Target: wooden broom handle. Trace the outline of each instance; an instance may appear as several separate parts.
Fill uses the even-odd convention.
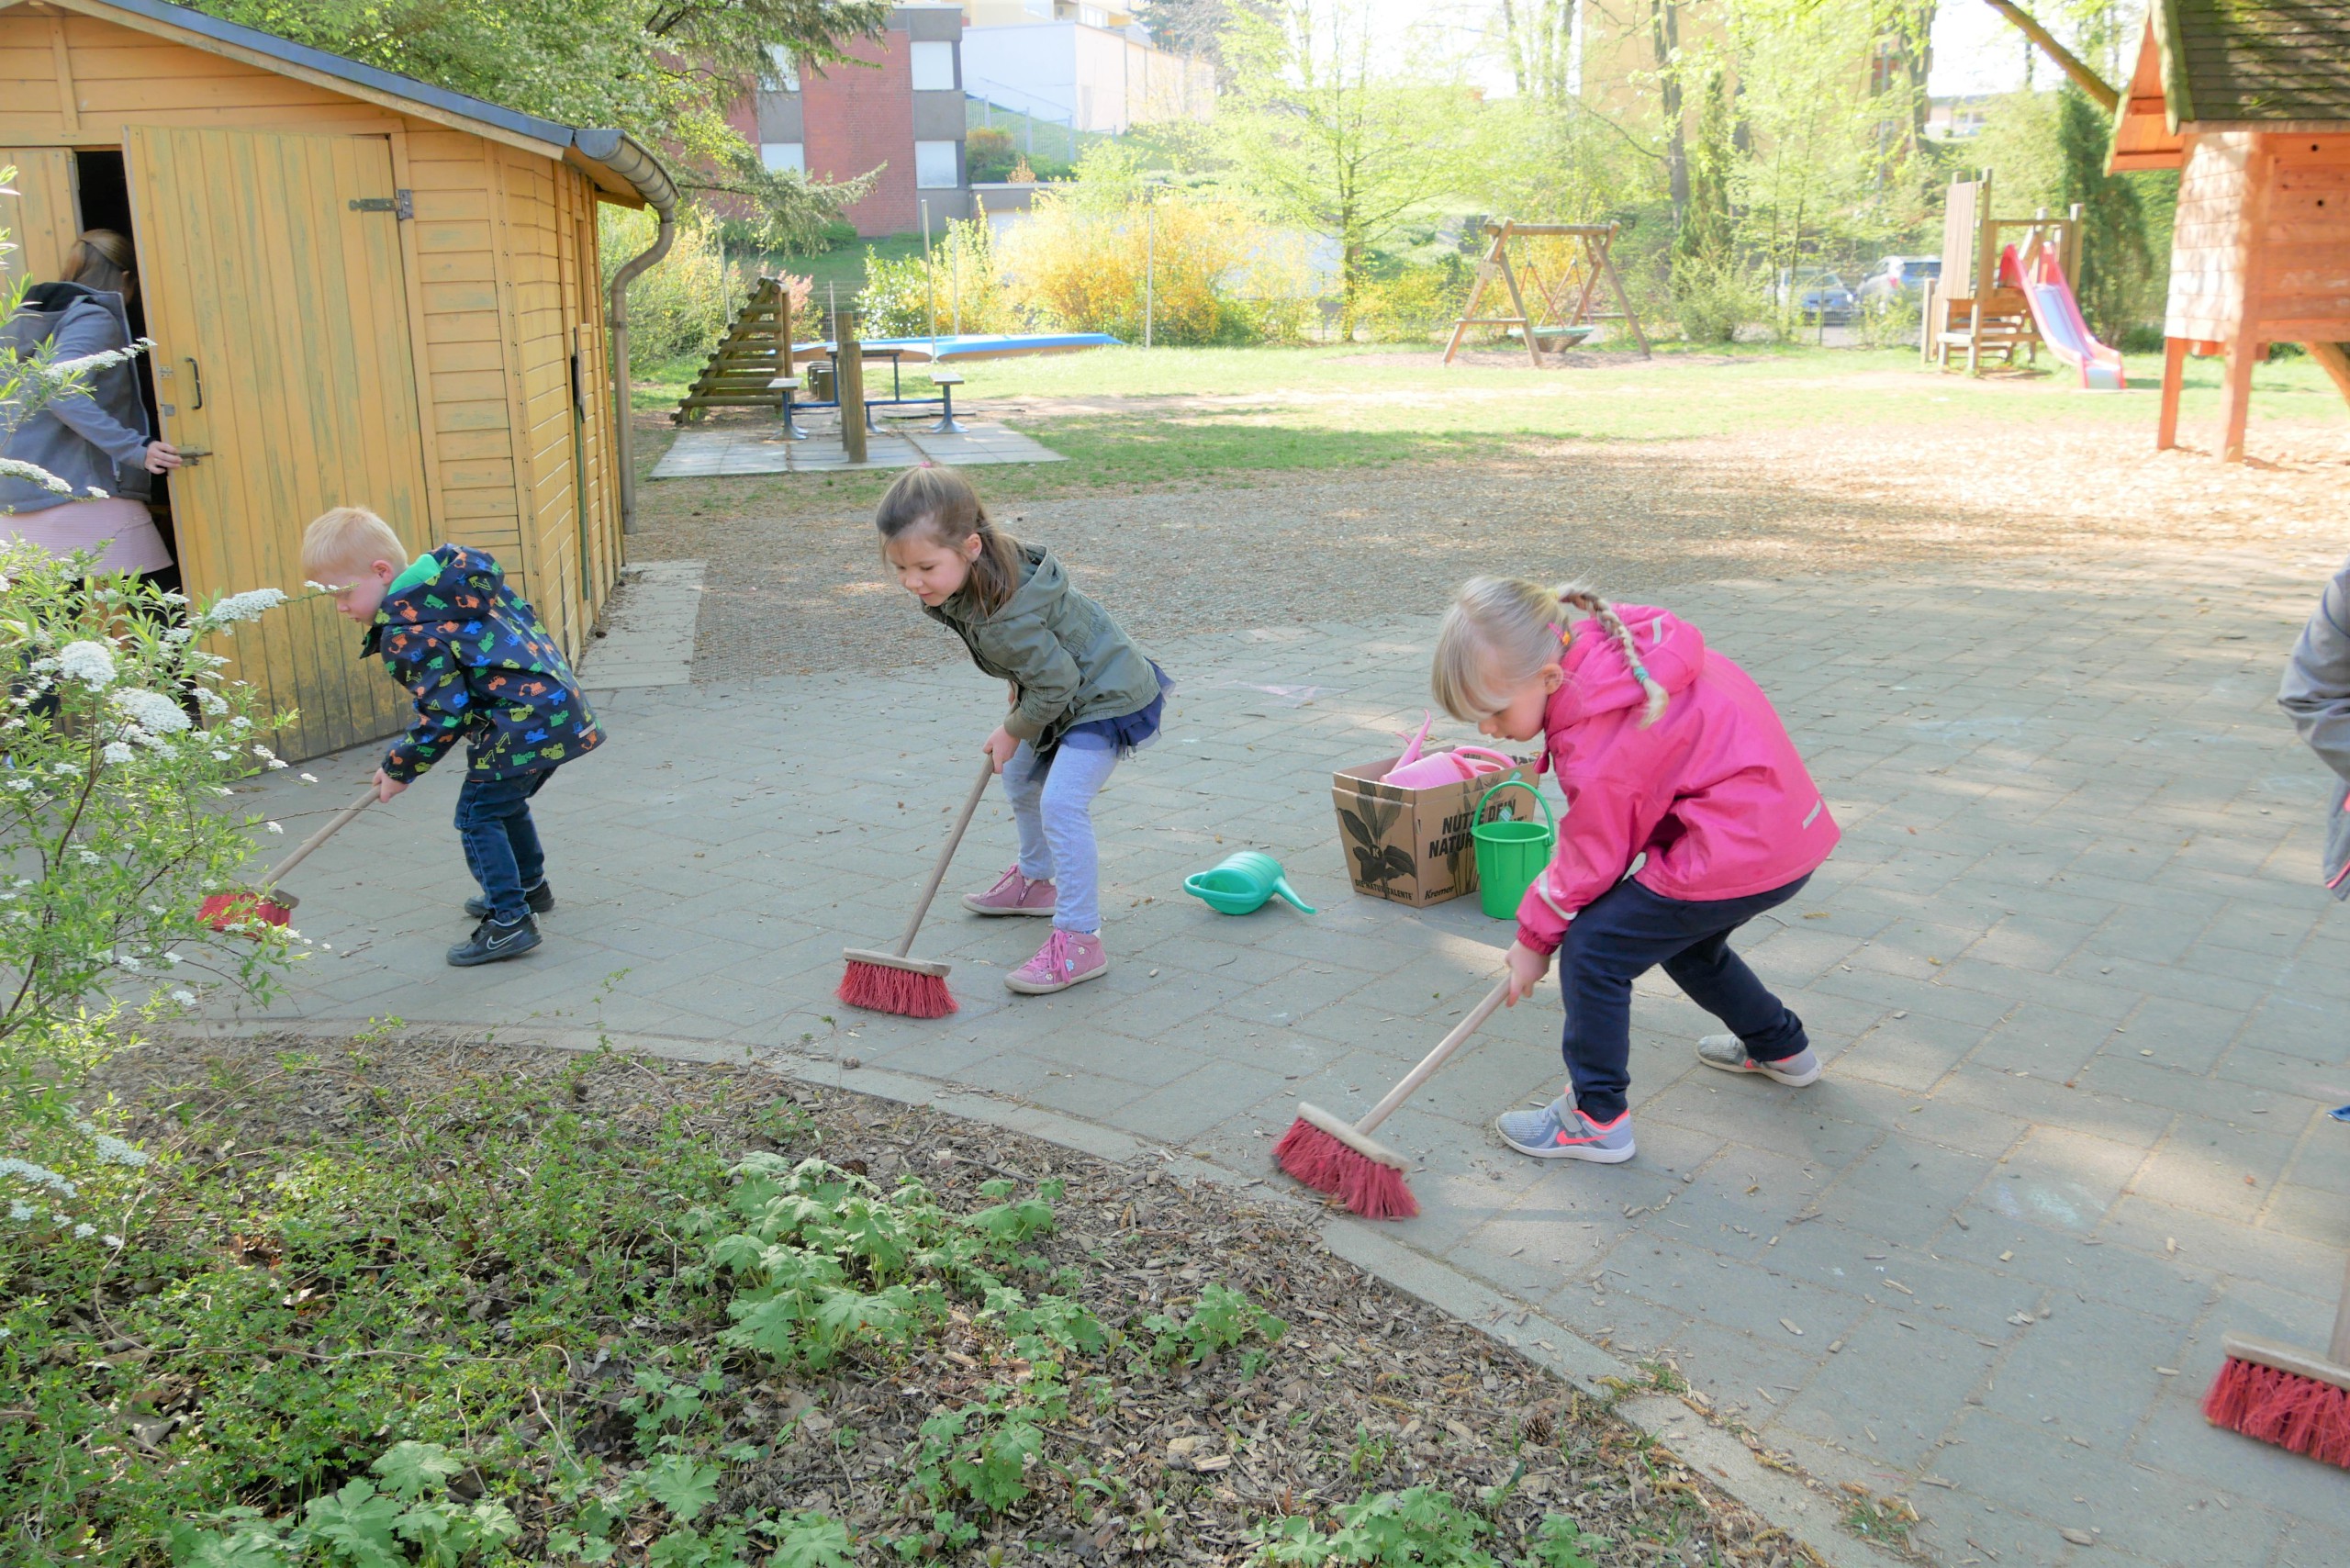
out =
[[[376,801],[375,790],[371,783],[366,794],[339,812],[325,824],[307,838],[283,861],[270,871],[259,886],[262,891],[270,889],[330,837]]]
[[[1474,1033],[1508,997],[1511,980],[1506,975],[1491,991],[1354,1127],[1359,1134],[1368,1136],[1412,1095]]]
[[[2345,1265],[2343,1293],[2338,1304],[2330,1344],[2329,1360],[2338,1366],[2350,1366],[2350,1260],[2345,1260]]]
[[[900,958],[907,956],[988,785],[997,769],[991,755],[983,764],[925,888],[894,951]]]

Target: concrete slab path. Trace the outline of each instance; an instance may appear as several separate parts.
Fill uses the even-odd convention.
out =
[[[1780,705],[1847,834],[1804,896],[1748,930],[1740,946],[1805,1017],[1830,1070],[1801,1092],[1702,1070],[1690,1047],[1709,1022],[1659,975],[1642,981],[1634,1018],[1635,1162],[1560,1170],[1510,1154],[1489,1129],[1496,1112],[1557,1092],[1557,996],[1503,1015],[1388,1130],[1426,1162],[1412,1182],[1425,1213],[1388,1234],[1623,1354],[1672,1357],[1700,1393],[1817,1474],[1910,1497],[1925,1545],[1948,1563],[2322,1567],[2344,1561],[2350,1489],[2341,1473],[2208,1428],[2195,1407],[2230,1328],[2322,1347],[2350,1235],[2350,1130],[2322,1114],[2350,1099],[2350,925],[2314,880],[2328,779],[2272,705],[2278,666],[2322,580],[2253,559],[1713,583],[1672,596]],[[617,690],[598,700],[611,742],[554,779],[538,803],[558,901],[543,950],[509,967],[446,969],[469,888],[450,829],[453,766],[340,835],[301,871],[302,933],[327,944],[273,1016],[639,1031],[849,1061],[1017,1097],[1256,1175],[1298,1101],[1366,1106],[1487,987],[1510,931],[1462,900],[1420,913],[1348,893],[1327,788],[1333,767],[1378,757],[1424,705],[1429,622],[1385,625],[1294,625],[1172,642],[1155,650],[1181,684],[1161,744],[1121,768],[1099,807],[1111,975],[1059,998],[1014,1000],[1000,983],[1044,935],[1039,923],[972,920],[942,899],[918,950],[952,962],[960,1014],[930,1025],[847,1014],[833,1000],[843,946],[889,940],[919,887],[1001,691],[968,669]],[[1322,913],[1221,917],[1182,894],[1180,879],[1243,846],[1270,849]],[[261,798],[294,831],[374,766],[372,748],[271,778]],[[984,885],[1012,857],[1009,812],[989,801],[948,886]]]

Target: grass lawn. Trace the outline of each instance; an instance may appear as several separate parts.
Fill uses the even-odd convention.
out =
[[[1628,356],[1541,371],[1516,363],[1442,364],[1438,350],[1362,345],[1343,348],[1119,349],[970,364],[967,401],[981,417],[1000,417],[1071,459],[1067,465],[994,470],[989,492],[1006,500],[1187,485],[1248,483],[1250,476],[1472,458],[1505,460],[1566,441],[1655,442],[1785,431],[1883,431],[1979,424],[1992,439],[2029,448],[2034,426],[2112,428],[2118,439],[2151,438],[2161,376],[2159,356],[2132,357],[2126,393],[2086,394],[2065,375],[1968,376],[1921,370],[1914,351],[1768,346],[1700,352],[1668,346],[1649,362]],[[2261,366],[2253,379],[2261,419],[2339,423],[2345,412],[2340,396],[2311,361],[2296,359]],[[2202,431],[2217,419],[2219,360],[2189,361],[2181,416],[2185,430]],[[635,406],[645,413],[673,408],[691,374],[655,369],[635,387]],[[804,490],[862,498],[886,483],[888,475],[782,481]],[[648,461],[663,443],[645,442]]]
[[[848,303],[864,286],[868,252],[886,262],[921,256],[923,238],[917,232],[855,241],[822,255],[776,258],[774,267],[784,273],[810,277],[813,285],[812,304],[821,311],[825,306],[828,289],[834,291],[842,303]]]

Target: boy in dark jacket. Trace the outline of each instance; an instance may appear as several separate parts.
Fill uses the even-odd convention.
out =
[[[378,655],[415,698],[417,722],[388,750],[375,776],[378,801],[388,801],[441,757],[462,734],[468,740],[468,767],[454,817],[468,865],[483,891],[464,908],[478,924],[471,938],[447,951],[450,964],[466,967],[520,957],[543,940],[532,917],[554,908],[529,803],[557,767],[600,745],[602,735],[559,648],[532,609],[506,586],[499,566],[487,554],[449,544],[401,566],[406,551],[385,521],[360,508],[338,508],[315,520],[305,533],[302,560],[307,577],[331,588],[341,612],[367,629],[363,653]]]

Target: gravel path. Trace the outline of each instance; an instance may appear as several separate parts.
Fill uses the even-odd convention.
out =
[[[2260,432],[2265,462],[2227,467],[2195,451],[2154,454],[2139,432],[2087,425],[1988,423],[1919,430],[1819,428],[1660,442],[1536,442],[1516,460],[1427,464],[1358,472],[1240,476],[1241,486],[1032,501],[1002,521],[1054,548],[1079,580],[1143,639],[1311,622],[1368,622],[1438,610],[1459,580],[1481,571],[1590,578],[1614,596],[1651,599],[1694,581],[1942,566],[2006,556],[2080,561],[2247,548],[2273,560],[2337,560],[2344,546],[2339,498],[2350,476],[2350,441],[2337,426],[2270,424]],[[720,479],[646,485],[634,559],[701,558],[709,563],[695,678],[717,682],[814,671],[885,671],[959,657],[955,643],[908,610],[878,568],[866,505],[804,483],[751,484]],[[1162,399],[1169,411],[1225,400]]]

